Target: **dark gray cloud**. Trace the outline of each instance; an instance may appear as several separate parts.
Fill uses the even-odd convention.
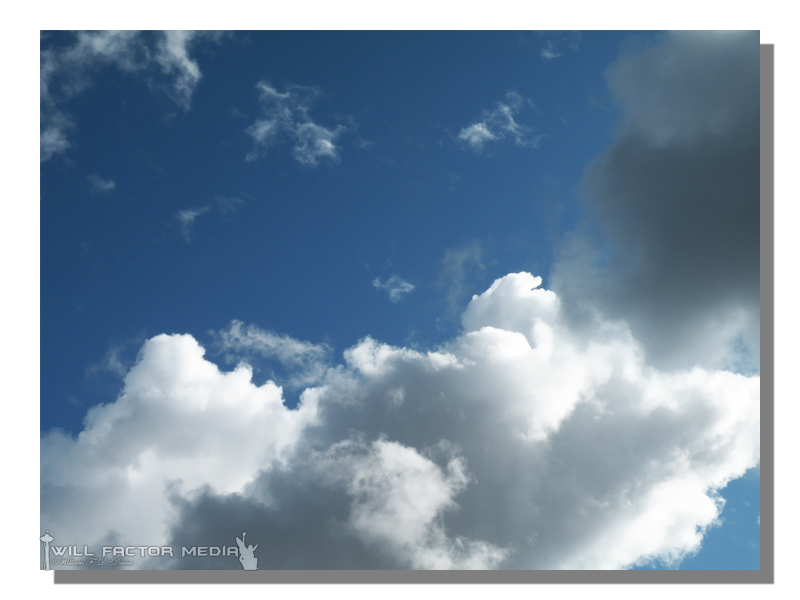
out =
[[[759,32],[671,33],[651,47],[625,53],[607,70],[608,85],[624,111],[613,144],[586,169],[584,180],[584,229],[566,243],[552,279],[554,289],[587,305],[593,303],[610,316],[627,320],[654,364],[666,368],[681,368],[696,364],[758,370],[759,260]]]

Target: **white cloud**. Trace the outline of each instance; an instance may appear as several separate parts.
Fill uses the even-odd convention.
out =
[[[203,357],[203,350],[190,335],[160,335],[145,343],[117,401],[91,409],[77,439],[55,431],[42,436],[42,526],[79,545],[115,536],[120,543],[176,543],[224,532],[248,514],[248,539],[266,541],[264,562],[283,568],[454,568],[615,569],[650,558],[673,560],[698,549],[705,531],[720,515],[722,486],[759,462],[759,378],[703,369],[660,371],[649,365],[626,324],[595,315],[595,323],[582,326],[563,318],[562,300],[527,272],[503,277],[470,303],[463,315],[464,333],[429,352],[387,346],[367,337],[344,353],[344,364],[331,364],[324,348],[235,323],[219,335],[222,347],[274,356],[304,372],[312,363],[325,365],[301,394],[297,410],[289,410],[282,404],[282,390],[270,381],[257,388],[246,364],[224,373]]]
[[[152,32],[126,31],[76,32],[74,43],[68,46],[44,49],[41,53],[40,66],[41,162],[71,147],[66,134],[75,126],[70,116],[60,108],[93,84],[102,68],[112,67],[128,73],[144,75],[152,87],[165,89],[172,99],[185,110],[190,110],[192,96],[202,75],[198,65],[189,55],[189,47],[200,37],[218,40],[218,35],[206,32],[180,31]],[[158,68],[166,78],[166,82],[159,80],[154,73]]]
[[[549,40],[541,50],[541,56],[546,62],[551,60],[555,58],[563,56],[563,53],[556,51],[554,45]]]
[[[295,131],[297,136],[297,142],[293,150],[293,155],[302,164],[314,166],[321,157],[326,157],[338,163],[340,148],[334,145],[333,141],[345,128],[340,126],[333,130],[309,122],[296,125]]]
[[[116,183],[112,180],[106,180],[96,174],[92,174],[87,177],[87,179],[90,185],[90,188],[93,193],[106,193],[116,189]]]
[[[86,416],[84,429],[76,439],[56,429],[42,436],[41,470],[42,492],[47,499],[42,519],[55,524],[49,530],[59,531],[60,539],[86,539],[95,542],[115,531],[124,540],[165,540],[168,533],[169,502],[166,493],[170,485],[182,485],[186,491],[207,485],[220,492],[238,492],[260,469],[280,460],[285,450],[296,441],[300,431],[315,417],[314,401],[310,397],[301,409],[292,412],[282,405],[280,388],[269,382],[258,388],[250,382],[252,372],[243,365],[225,374],[203,358],[204,351],[192,337],[159,335],[145,342],[136,365],[127,373],[123,391],[115,402],[93,407]]]
[[[327,371],[332,350],[325,344],[314,344],[297,340],[288,336],[262,330],[254,326],[247,326],[240,321],[234,320],[224,329],[216,333],[217,347],[225,353],[229,362],[238,361],[252,363],[256,357],[278,360],[290,374],[285,382],[291,389],[318,384]]]
[[[197,217],[210,211],[212,207],[208,206],[190,209],[184,209],[178,212],[176,216],[180,224],[181,233],[187,242],[191,241],[192,231],[195,220]]]
[[[497,135],[492,133],[485,122],[479,122],[462,129],[458,137],[472,147],[477,151],[481,151],[485,142],[490,141],[494,141],[498,139]]]
[[[496,141],[509,137],[513,138],[517,146],[537,148],[542,135],[532,136],[533,128],[517,123],[514,117],[523,107],[525,100],[517,92],[507,92],[505,101],[499,101],[496,109],[489,111],[483,111],[482,120],[461,129],[457,138],[479,153],[482,151],[485,143]]]
[[[551,39],[547,39],[540,50],[540,55],[543,61],[547,62],[565,55],[563,50],[565,46],[574,52],[578,50],[580,46],[582,36],[580,32],[576,31],[558,33],[550,32],[546,35]]]
[[[372,283],[374,287],[387,293],[391,302],[396,303],[401,301],[403,297],[415,289],[414,285],[404,280],[400,276],[394,275],[384,282],[379,278],[374,279]]]
[[[246,129],[246,133],[254,139],[254,148],[246,157],[248,161],[256,160],[272,145],[285,137],[294,143],[292,154],[297,161],[306,166],[316,166],[321,158],[327,158],[335,163],[340,160],[340,147],[335,145],[335,140],[348,129],[343,124],[332,129],[316,124],[309,116],[310,105],[320,92],[317,88],[292,85],[284,92],[278,92],[269,82],[261,81],[256,86],[259,91],[259,99],[265,116]]]
[[[54,112],[48,115],[42,115],[42,124],[40,132],[40,162],[44,162],[56,155],[64,151],[72,145],[67,138],[67,132],[74,127],[73,123],[68,116],[60,112]]]
[[[333,446],[320,462],[328,477],[343,481],[352,500],[349,525],[357,536],[367,544],[387,544],[392,552],[414,569],[485,569],[495,567],[508,553],[490,544],[449,539],[441,522],[443,512],[458,507],[453,498],[470,482],[464,461],[458,456],[450,457],[444,469],[411,448],[379,438],[368,445],[347,440]]]
[[[165,31],[158,43],[155,59],[167,75],[175,75],[172,96],[176,103],[187,110],[191,107],[191,99],[195,89],[202,75],[197,63],[189,57],[188,48],[192,41],[197,36],[195,31]]]
[[[238,198],[233,197],[227,198],[220,196],[214,196],[213,202],[197,208],[185,209],[179,211],[175,216],[179,222],[181,232],[186,242],[190,242],[192,238],[194,224],[197,217],[210,212],[215,209],[222,213],[225,217],[236,210],[244,201]]]

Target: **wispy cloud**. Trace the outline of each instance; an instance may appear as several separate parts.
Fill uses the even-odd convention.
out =
[[[438,281],[438,286],[445,290],[445,295],[449,316],[457,316],[462,309],[467,292],[467,280],[469,275],[475,271],[485,269],[482,260],[484,252],[482,246],[475,241],[466,245],[447,249],[441,263]]]
[[[326,158],[335,163],[340,160],[340,147],[335,144],[336,139],[348,129],[343,125],[339,125],[334,128],[324,127],[314,122],[309,115],[311,105],[320,93],[319,88],[293,85],[287,86],[286,92],[280,92],[268,82],[263,81],[256,84],[264,117],[258,120],[244,131],[254,139],[254,149],[245,157],[250,162],[262,156],[269,147],[283,139],[288,139],[293,145],[292,154],[297,161],[306,166],[316,166],[320,159]]]
[[[392,275],[387,281],[383,282],[379,278],[373,279],[372,284],[379,290],[385,291],[388,295],[391,302],[396,303],[401,301],[403,297],[415,289],[415,286],[396,275]]]
[[[549,37],[541,48],[540,53],[541,58],[546,62],[564,56],[564,49],[567,48],[573,52],[579,49],[582,39],[581,33],[577,31],[571,31],[569,32],[546,32]]]
[[[193,234],[193,227],[196,219],[200,216],[216,210],[226,216],[235,211],[244,201],[238,198],[233,197],[227,198],[220,196],[214,196],[212,203],[199,207],[180,210],[175,216],[180,225],[181,232],[186,242],[190,242]]]
[[[281,382],[293,389],[318,383],[327,371],[333,350],[325,343],[315,344],[270,332],[234,319],[227,328],[215,333],[217,348],[223,352],[229,362],[245,362],[250,365],[254,364],[256,358],[271,359],[277,360],[289,375]],[[273,378],[278,379],[273,371]]]
[[[41,117],[40,140],[40,162],[45,162],[54,156],[67,150],[72,145],[68,140],[67,133],[74,128],[74,124],[71,118],[61,111],[53,111],[47,114],[43,112]]]
[[[123,363],[121,357],[122,347],[112,347],[101,361],[95,364],[90,365],[86,370],[86,374],[89,375],[104,371],[111,372],[119,377],[123,377],[130,366]]]
[[[554,45],[551,41],[547,41],[545,46],[541,50],[541,56],[545,61],[549,61],[555,58],[563,56],[563,52],[557,52]]]
[[[462,128],[458,135],[458,139],[479,154],[483,149],[485,143],[502,140],[507,137],[512,138],[517,146],[536,148],[542,136],[540,135],[534,136],[532,128],[517,122],[514,117],[529,102],[516,92],[508,92],[504,101],[500,101],[494,110],[484,110],[480,120],[466,127]]]
[[[370,149],[371,147],[375,145],[375,141],[370,140],[359,137],[357,140],[357,145],[358,143],[359,148],[366,150]]]
[[[92,192],[97,194],[110,192],[116,188],[116,183],[112,180],[108,179],[108,180],[102,178],[96,174],[90,174],[87,178]]]
[[[119,378],[123,378],[130,368],[135,363],[136,355],[136,349],[145,341],[146,337],[143,333],[121,343],[117,343],[110,346],[108,351],[102,359],[88,366],[85,372],[87,376],[93,376],[103,373],[110,373]]]
[[[155,57],[156,62],[160,65],[164,73],[175,78],[171,87],[171,96],[176,103],[186,110],[190,109],[192,96],[196,87],[202,76],[197,62],[189,57],[188,50],[190,45],[197,35],[195,31],[166,31],[158,42]]]
[[[210,206],[204,206],[204,207],[180,210],[176,216],[180,224],[181,232],[187,242],[191,241],[192,230],[195,220],[197,217],[210,211]]]
[[[40,53],[40,99],[41,115],[40,138],[40,159],[43,163],[71,146],[67,134],[76,124],[62,107],[72,99],[90,88],[102,68],[112,67],[124,72],[143,76],[151,88],[164,90],[183,110],[190,110],[193,93],[202,76],[198,64],[189,55],[190,48],[200,38],[219,40],[220,35],[214,33],[187,31],[145,32],[129,31],[96,31],[92,32],[78,32],[74,43],[65,47],[47,48]],[[159,71],[166,81],[158,76]]]

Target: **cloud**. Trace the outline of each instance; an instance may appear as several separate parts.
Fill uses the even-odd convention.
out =
[[[202,76],[198,64],[189,57],[188,50],[191,43],[195,38],[197,33],[193,31],[165,31],[162,38],[157,42],[157,51],[155,55],[155,60],[161,67],[164,73],[174,77],[171,96],[176,103],[186,110],[190,109],[192,96],[197,85]]]
[[[246,129],[246,133],[254,139],[254,148],[246,157],[248,161],[255,160],[264,154],[267,148],[285,138],[293,143],[292,154],[297,161],[306,166],[316,166],[320,159],[326,158],[335,163],[340,160],[340,147],[335,145],[335,140],[348,129],[342,124],[333,129],[316,124],[308,115],[311,105],[321,92],[318,88],[293,85],[287,86],[287,91],[279,92],[267,81],[258,82],[259,98],[265,116]]]
[[[192,228],[197,217],[210,211],[212,207],[208,206],[190,209],[184,209],[178,212],[176,216],[180,224],[181,233],[187,242],[191,241]]]
[[[181,210],[175,215],[179,222],[182,235],[187,243],[191,241],[195,220],[200,216],[208,213],[215,209],[222,213],[225,216],[235,212],[239,205],[245,201],[234,197],[227,198],[220,196],[214,196],[213,201],[201,207]]]
[[[106,180],[95,174],[92,174],[87,177],[88,183],[89,181],[91,191],[96,194],[105,193],[112,191],[116,188],[116,183],[112,180]]]
[[[564,243],[558,264],[552,275],[553,287],[571,301],[568,311],[574,317],[595,307],[611,316],[626,319],[654,365],[668,369],[700,365],[710,368],[733,368],[743,372],[759,371],[760,188],[759,157],[759,32],[682,32],[665,35],[649,46],[624,52],[607,70],[608,86],[623,111],[613,144],[586,168],[583,184],[583,228]]]
[[[225,354],[227,362],[245,362],[251,365],[259,358],[277,360],[288,373],[285,384],[292,389],[313,385],[322,380],[328,368],[332,349],[326,344],[314,344],[297,340],[288,336],[262,330],[252,325],[248,326],[237,320],[233,320],[227,328],[215,333],[216,347]],[[273,379],[277,374],[272,371]]]
[[[563,56],[563,53],[559,52],[556,52],[555,48],[552,42],[548,41],[545,46],[541,50],[541,56],[546,62],[551,60],[555,58]]]
[[[42,115],[42,126],[40,132],[40,162],[45,162],[54,156],[67,150],[71,145],[67,138],[67,132],[74,128],[74,123],[66,114],[56,111],[48,115]]]
[[[560,35],[550,32],[546,35],[551,39],[547,39],[540,50],[540,56],[545,62],[549,62],[554,59],[564,56],[564,52],[562,50],[565,46],[574,52],[579,49],[582,38],[581,32],[576,31],[564,32]]]
[[[104,371],[110,372],[122,378],[128,371],[129,365],[124,364],[121,358],[123,347],[111,347],[103,359],[98,363],[90,365],[86,370],[87,375],[95,374]]]
[[[437,284],[439,288],[444,290],[449,315],[457,317],[462,309],[468,290],[467,280],[470,274],[477,270],[481,270],[485,268],[482,262],[484,251],[478,242],[474,241],[468,244],[447,249],[441,262]]]
[[[158,336],[145,342],[136,365],[126,374],[123,392],[115,402],[91,408],[86,417],[84,431],[75,439],[57,429],[42,436],[42,492],[46,507],[42,519],[57,523],[60,539],[86,539],[94,542],[112,534],[128,540],[162,540],[166,539],[169,508],[165,494],[172,482],[180,481],[188,490],[205,485],[220,493],[239,491],[258,469],[280,460],[285,449],[291,446],[315,412],[312,399],[295,412],[282,406],[280,389],[271,382],[259,387],[250,383],[251,371],[243,365],[225,374],[203,358],[204,350],[189,336]]]
[[[153,32],[121,31],[96,31],[92,32],[76,32],[72,44],[55,46],[44,41],[40,57],[40,80],[41,144],[40,159],[43,163],[71,146],[66,134],[75,127],[74,119],[61,107],[91,87],[103,68],[112,68],[144,77],[151,87],[164,89],[177,105],[186,110],[190,110],[192,97],[202,74],[197,63],[189,55],[190,47],[200,39],[219,40],[220,36],[209,32],[177,31]]]
[[[626,324],[595,313],[591,327],[568,319],[563,310],[564,300],[527,272],[504,276],[470,302],[462,316],[463,333],[429,352],[389,346],[367,337],[344,352],[344,363],[333,364],[323,348],[235,322],[219,335],[224,347],[276,356],[304,373],[308,364],[326,364],[292,410],[285,406],[281,388],[271,381],[257,387],[246,363],[226,373],[205,358],[203,348],[189,335],[160,335],[145,342],[117,400],[91,409],[77,438],[55,430],[42,435],[42,525],[67,543],[90,544],[113,536],[120,544],[229,545],[242,530],[258,548],[260,568],[456,568],[615,569],[656,558],[674,562],[699,548],[705,531],[716,523],[723,503],[719,490],[759,461],[759,377],[701,368],[663,372],[649,364]],[[240,568],[212,557],[177,558],[173,561],[136,564],[135,568]]]
[[[386,291],[391,302],[396,303],[401,301],[403,297],[415,289],[415,286],[396,275],[392,275],[387,281],[383,282],[378,277],[372,281],[373,286],[380,290]]]
[[[495,141],[500,138],[490,130],[488,125],[483,122],[479,122],[462,129],[459,134],[459,139],[465,142],[477,151],[481,151],[484,144],[489,141]]]
[[[542,136],[532,136],[532,128],[515,122],[514,116],[523,108],[525,101],[517,92],[507,92],[505,101],[498,102],[497,108],[491,111],[483,111],[481,120],[464,128],[459,132],[458,139],[478,153],[483,150],[484,144],[510,137],[514,139],[516,145],[526,147],[537,147]]]

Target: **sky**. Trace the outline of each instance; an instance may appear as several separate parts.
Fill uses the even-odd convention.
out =
[[[759,569],[759,33],[563,32],[58,32],[43,32],[40,41],[40,354],[40,524],[66,545],[231,545],[242,530],[257,544],[261,569],[316,569]],[[241,568],[234,559],[192,557],[136,561],[134,568]]]

